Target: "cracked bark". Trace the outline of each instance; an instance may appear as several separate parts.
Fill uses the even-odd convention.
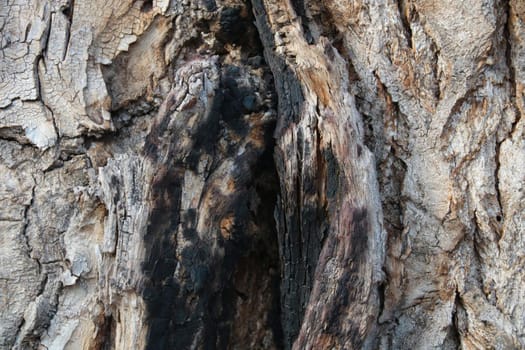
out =
[[[520,1],[438,1],[432,0],[328,1],[292,0],[106,1],[4,1],[0,8],[0,349],[35,349],[259,349],[472,349],[525,347],[525,294],[523,285],[525,148],[523,132],[525,65],[525,8]]]

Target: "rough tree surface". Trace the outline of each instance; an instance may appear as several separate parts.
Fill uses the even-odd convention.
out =
[[[0,0],[0,349],[508,349],[525,348],[525,42],[525,3],[520,0],[191,0]]]

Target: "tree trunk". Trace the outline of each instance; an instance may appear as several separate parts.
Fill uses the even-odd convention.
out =
[[[0,349],[489,349],[525,348],[525,237],[525,195],[522,188],[525,181],[525,7],[521,1],[383,0],[372,1],[256,0],[134,1],[0,0]]]

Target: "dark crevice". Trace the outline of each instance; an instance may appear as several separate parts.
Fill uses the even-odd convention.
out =
[[[22,236],[24,237],[27,248],[27,253],[28,257],[36,263],[38,267],[38,274],[40,274],[42,270],[42,267],[39,259],[33,257],[31,253],[32,253],[33,249],[30,242],[30,238],[27,233],[30,224],[30,220],[29,218],[31,213],[30,211],[34,204],[35,196],[36,184],[36,180],[33,176],[33,181],[35,181],[35,185],[31,189],[31,198],[29,204],[25,207],[24,212],[24,224],[22,232]]]
[[[407,17],[407,12],[410,13],[412,12],[410,10],[406,8],[407,5],[410,6],[410,2],[408,5],[405,0],[398,0],[397,3],[399,13],[401,21],[402,22],[405,35],[407,42],[409,48],[412,49],[412,36],[413,36],[411,27],[410,23],[411,19]]]
[[[148,12],[152,10],[153,6],[153,1],[151,0],[144,0],[141,6],[140,11],[143,12]]]
[[[504,57],[507,69],[508,69],[508,78],[510,82],[510,91],[512,106],[514,111],[515,119],[509,130],[508,137],[510,137],[514,131],[517,123],[519,120],[519,110],[517,107],[516,80],[516,75],[515,68],[512,61],[511,27],[510,18],[510,3],[506,2],[503,6],[504,15],[500,18],[503,22],[500,27],[503,28],[503,42],[499,43],[504,47]],[[500,170],[500,152],[502,143],[504,142],[506,138],[500,140],[496,140],[495,157],[495,165],[494,176],[496,197],[499,208],[499,212],[496,216],[496,221],[500,225],[504,217],[503,207],[501,197],[499,172]],[[501,235],[501,231],[497,233]]]
[[[308,44],[313,44],[314,40],[310,29],[308,25],[310,22],[307,16],[307,11],[306,7],[305,2],[304,0],[291,0],[291,3],[294,10],[297,16],[299,17],[305,38]]]
[[[49,41],[51,29],[53,18],[54,12],[50,12],[45,14],[46,20],[46,26],[44,32],[40,41],[42,46],[41,54],[45,57],[47,56],[47,50],[49,45]]]
[[[64,50],[62,60],[64,61],[66,58],[67,54],[69,50],[70,43],[71,29],[73,20],[74,10],[75,0],[68,0],[67,4],[61,8],[61,12],[66,18],[68,22],[66,27],[65,30],[65,39]]]
[[[271,147],[267,147],[269,151],[262,154],[259,160],[247,174],[258,174],[251,185],[248,181],[246,189],[232,195],[238,199],[225,203],[230,209],[218,207],[208,214],[215,215],[215,211],[234,212],[239,221],[228,233],[234,238],[227,240],[218,239],[217,243],[225,250],[222,259],[215,255],[211,242],[199,237],[196,228],[198,213],[194,210],[180,212],[180,204],[183,169],[178,166],[166,171],[153,185],[152,192],[155,205],[145,239],[148,259],[144,265],[144,274],[148,277],[142,293],[148,307],[150,330],[147,349],[189,348],[200,333],[205,348],[227,349],[232,346],[232,341],[246,341],[250,338],[234,336],[244,327],[234,326],[240,289],[244,288],[253,293],[241,292],[245,297],[241,304],[256,305],[258,291],[248,284],[238,284],[232,272],[249,265],[253,268],[246,272],[256,280],[252,283],[263,283],[268,270],[279,271],[276,240],[271,218],[276,198],[275,174],[272,174]],[[254,225],[263,231],[249,232],[247,220],[250,188],[254,189],[260,199],[258,213],[254,220]],[[274,316],[276,302],[269,304],[269,326],[273,331],[275,342],[279,342],[279,316]],[[177,250],[175,235],[180,224],[183,228],[183,236],[192,243],[183,249],[180,258],[173,255]],[[278,300],[276,289],[279,273],[274,273],[269,282],[274,291],[268,293]],[[184,272],[174,279],[176,265]],[[250,323],[249,317],[238,321]],[[259,238],[254,241],[253,235]],[[170,198],[169,202],[162,198]]]
[[[26,136],[25,129],[20,126],[10,126],[8,127],[0,127],[0,139],[2,140],[15,142],[23,146],[28,146],[35,147]]]
[[[454,302],[454,306],[452,311],[451,320],[451,326],[449,327],[449,331],[447,335],[447,339],[449,339],[457,348],[461,348],[461,336],[460,331],[461,323],[460,318],[462,317],[461,313],[464,312],[464,307],[462,304],[461,297],[458,291],[456,289],[456,294]]]
[[[206,115],[200,115],[190,131],[185,125],[170,126],[173,118],[185,118],[182,111],[180,116],[166,115],[152,130],[146,139],[143,156],[154,164],[157,170],[151,186],[149,202],[153,205],[144,239],[147,260],[143,264],[143,282],[139,289],[146,305],[148,330],[146,349],[188,349],[197,343],[205,349],[253,348],[255,339],[262,343],[261,332],[272,335],[274,348],[282,348],[279,293],[280,269],[276,232],[273,216],[277,198],[278,182],[273,157],[274,141],[272,134],[276,123],[262,118],[275,108],[274,94],[270,105],[258,97],[273,89],[272,81],[253,73],[253,63],[264,72],[268,69],[262,57],[262,47],[254,27],[249,5],[240,4],[217,10],[218,30],[214,31],[223,49],[212,48],[224,56],[219,58],[220,79],[216,84],[213,101]],[[198,174],[205,182],[200,201],[196,208],[181,208],[186,172]],[[230,173],[233,189],[226,193],[217,190],[216,182],[225,160],[231,160],[234,164]],[[238,60],[225,59],[231,44],[241,48],[242,57]],[[194,51],[201,52],[206,43],[199,38],[185,43]],[[198,223],[205,216],[209,216],[205,230],[199,230]],[[192,146],[187,150],[181,147],[182,138],[188,138]],[[200,167],[204,155],[208,160],[205,170]],[[242,141],[254,139],[243,147],[243,152],[239,152]],[[212,26],[201,21],[200,27],[208,29]],[[262,319],[267,319],[262,329],[258,328]],[[207,200],[215,204],[207,208]],[[168,70],[178,69],[172,65]]]
[[[91,349],[104,350],[111,350],[115,349],[116,331],[117,322],[116,321],[112,314],[106,315],[102,312],[94,321],[96,324],[96,332],[93,336],[93,341]],[[102,309],[102,305],[99,305]]]
[[[278,206],[275,214],[277,223],[281,265],[281,318],[283,333],[283,347],[289,350],[298,336],[313,285],[317,262],[328,228],[326,221],[326,206],[323,197],[330,201],[330,191],[334,191],[337,181],[335,170],[338,166],[329,148],[320,148],[319,141],[302,140],[301,128],[294,129],[297,122],[302,119],[305,100],[302,90],[302,84],[293,70],[282,55],[277,54],[273,36],[274,31],[270,27],[264,4],[258,0],[252,1],[260,37],[265,48],[265,55],[274,76],[276,92],[279,97],[279,117],[274,137],[281,141],[282,134],[289,133],[294,135],[297,152],[293,147],[287,148],[280,141],[275,150],[275,166],[280,177],[281,187]],[[309,159],[314,156],[321,163],[315,168],[302,166],[303,159]],[[295,1],[293,5],[298,16],[306,16],[304,5],[301,1]],[[303,148],[303,142],[319,149]],[[308,30],[303,28],[306,36],[308,36]],[[308,24],[304,17],[302,24]]]
[[[520,119],[520,111],[518,107],[518,103],[517,99],[523,97],[518,97],[516,91],[516,67],[514,66],[513,59],[512,37],[511,32],[510,11],[511,11],[509,2],[505,2],[503,6],[504,6],[505,18],[505,22],[503,26],[503,43],[505,51],[505,60],[508,71],[508,79],[510,83],[511,99],[512,103],[512,107],[515,113],[516,117],[512,124],[512,125],[508,134],[509,136],[513,135],[516,129],[518,123]]]
[[[498,223],[502,221],[502,217],[500,214],[504,215],[503,211],[503,207],[501,197],[500,182],[500,178],[499,174],[500,170],[500,161],[501,157],[500,152],[502,142],[496,142],[495,157],[494,179],[495,185],[496,198],[498,205],[499,211],[498,215],[496,215],[496,219]],[[498,232],[499,235],[503,234],[500,232]]]
[[[253,24],[253,18],[251,4],[249,1],[237,6],[225,7],[220,10],[219,19],[219,27],[215,34],[218,41],[221,45],[232,44],[241,48],[242,52],[249,57],[262,54],[263,48],[258,36],[257,30]],[[226,53],[225,47],[214,47],[220,53]]]
[[[33,313],[25,314],[20,324],[15,338],[16,342],[13,348],[20,349],[36,349],[40,343],[41,336],[48,328],[58,309],[59,296],[61,292],[62,284],[59,282],[47,283],[49,282],[47,274],[41,276],[41,283],[37,294],[32,302],[34,307],[36,308],[36,314]],[[28,321],[32,328],[24,328],[24,326]],[[25,315],[30,318],[26,320]]]
[[[386,282],[387,281],[383,281],[383,282],[379,284],[377,288],[378,288],[379,306],[377,322],[379,324],[381,324],[380,319],[383,313],[385,305]],[[385,274],[386,276],[386,271]]]

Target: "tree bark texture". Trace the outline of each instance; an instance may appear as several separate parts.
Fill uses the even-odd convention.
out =
[[[0,0],[0,349],[525,349],[525,195],[522,187],[525,180],[525,6],[521,0],[338,0],[183,0]]]

